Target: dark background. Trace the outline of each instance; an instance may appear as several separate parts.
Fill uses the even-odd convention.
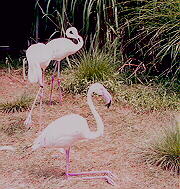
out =
[[[31,32],[32,28],[32,24],[34,17],[34,10],[35,0],[1,0],[0,3],[0,46],[10,46],[10,48],[0,47],[0,51],[1,55],[5,53],[7,51],[10,53],[14,54],[18,52],[19,50],[26,49],[28,44],[27,45],[27,40],[29,39]]]

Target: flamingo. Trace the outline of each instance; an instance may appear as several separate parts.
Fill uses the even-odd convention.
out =
[[[89,172],[71,173],[69,172],[70,162],[70,149],[73,144],[77,141],[87,139],[92,140],[90,139],[95,139],[98,137],[103,136],[104,130],[104,125],[102,120],[100,116],[96,110],[92,100],[92,94],[95,93],[102,96],[106,101],[107,108],[109,107],[112,101],[112,98],[109,92],[105,89],[103,85],[99,83],[96,83],[91,85],[88,91],[87,96],[87,102],[92,113],[95,119],[97,126],[97,131],[92,131],[90,130],[86,119],[79,115],[75,114],[71,114],[61,117],[50,124],[46,127],[34,141],[32,148],[32,152],[40,148],[46,147],[47,148],[53,148],[64,149],[66,153],[66,170],[65,174],[67,179],[72,178],[71,176],[86,175],[93,175],[91,176],[76,178],[77,179],[105,179],[109,183],[113,185],[116,183],[112,180],[115,176],[109,171],[93,171]],[[96,176],[93,174],[104,174],[101,176]]]
[[[54,39],[49,42],[46,44],[40,43],[34,44],[29,47],[26,52],[26,56],[28,61],[28,80],[32,83],[36,83],[38,82],[40,86],[40,89],[37,94],[30,111],[25,122],[24,121],[26,127],[30,127],[29,126],[31,122],[32,111],[34,107],[38,95],[40,94],[40,109],[41,111],[42,101],[43,92],[44,80],[44,72],[51,60],[55,60],[58,61],[58,85],[59,91],[60,89],[60,61],[69,56],[75,53],[82,48],[84,41],[83,43],[83,38],[79,35],[77,30],[75,27],[71,27],[66,30],[66,34],[67,38],[60,38]],[[52,93],[54,81],[54,75],[53,73],[51,85],[50,104],[52,104]],[[62,103],[62,97],[61,90],[60,93],[60,103]],[[76,39],[77,43],[72,42],[71,39]],[[41,114],[40,112],[40,116],[41,118]]]
[[[38,82],[40,86],[40,87],[30,110],[24,124],[28,129],[32,121],[32,112],[38,97],[40,94],[40,122],[41,124],[42,108],[42,99],[43,95],[44,79],[44,73],[46,68],[49,64],[51,60],[52,56],[52,52],[47,48],[45,44],[41,43],[31,45],[28,49],[27,48],[26,55],[28,63],[28,79],[31,83],[35,83]],[[42,71],[43,69],[43,73]]]
[[[75,27],[71,27],[66,30],[66,34],[67,38],[61,37],[63,38],[60,38],[54,39],[47,43],[46,46],[48,49],[52,51],[52,60],[56,60],[58,63],[57,62],[58,72],[58,87],[60,91],[60,61],[69,56],[70,55],[74,54],[81,49],[84,43],[83,39],[78,33],[77,29]],[[50,99],[50,104],[52,104],[52,93],[54,82],[54,73],[52,76],[51,88]],[[61,90],[60,93],[60,103],[62,103],[62,99]],[[70,39],[75,39],[76,41],[76,43],[75,43]],[[55,69],[56,71],[56,68]]]

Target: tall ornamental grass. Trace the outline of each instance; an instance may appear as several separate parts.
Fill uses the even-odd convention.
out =
[[[77,27],[85,42],[84,46],[86,50],[99,48],[101,49],[105,47],[111,51],[111,55],[114,59],[114,63],[118,59],[119,69],[119,74],[128,84],[133,83],[149,84],[155,81],[175,90],[178,90],[179,60],[180,41],[179,18],[180,7],[178,0],[145,0],[141,1],[137,0],[128,1],[106,0],[83,0],[79,1],[75,0],[42,0],[43,1],[38,0],[35,7],[36,13],[36,18],[34,24],[34,32],[38,37],[38,31],[40,39],[44,37],[47,40],[64,35],[67,28],[71,26]]]
[[[179,175],[180,171],[180,120],[177,120],[176,123],[177,124],[173,127],[166,128],[155,140],[144,152],[144,153],[143,157],[146,162],[160,167],[164,169],[172,171]]]

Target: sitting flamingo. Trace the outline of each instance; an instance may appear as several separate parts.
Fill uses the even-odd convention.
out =
[[[78,179],[82,178],[83,179],[103,179],[107,180],[107,182],[113,185],[116,183],[112,180],[115,176],[109,171],[93,171],[89,172],[71,173],[69,172],[70,156],[70,147],[77,141],[85,139],[95,139],[98,137],[103,136],[104,130],[104,125],[102,120],[100,116],[96,110],[92,100],[92,94],[95,93],[102,96],[106,101],[106,104],[108,108],[112,102],[112,98],[110,94],[104,87],[104,86],[98,83],[96,83],[91,85],[88,91],[87,96],[87,102],[94,117],[96,121],[97,127],[97,131],[94,131],[94,132],[90,130],[87,122],[84,118],[79,115],[75,114],[66,115],[56,120],[47,126],[35,140],[32,147],[33,151],[37,149],[42,147],[53,148],[62,148],[65,150],[66,154],[66,177],[67,179],[72,176],[85,175],[93,175],[95,176],[91,176],[83,177],[78,178]],[[94,175],[94,174],[104,174],[100,176],[99,176]]]

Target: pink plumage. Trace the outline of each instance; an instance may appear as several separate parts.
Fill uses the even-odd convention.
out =
[[[43,86],[42,79],[42,70],[40,69],[46,69],[46,68],[49,64],[51,60],[52,56],[52,52],[47,49],[46,45],[42,43],[36,43],[38,44],[34,44],[29,47],[26,52],[26,56],[28,61],[28,78],[31,83],[39,82],[40,85]]]
[[[69,173],[69,159],[70,147],[77,141],[85,139],[94,139],[98,137],[103,136],[104,130],[104,125],[102,120],[100,116],[96,110],[92,100],[92,94],[95,93],[102,96],[105,100],[108,107],[111,104],[112,98],[110,94],[104,87],[104,86],[99,83],[96,83],[91,85],[88,91],[87,96],[87,102],[92,113],[95,119],[97,125],[97,129],[96,131],[92,131],[90,130],[87,122],[86,119],[81,116],[76,114],[72,114],[66,115],[54,121],[45,128],[35,140],[32,149],[35,150],[42,147],[51,148],[63,148],[66,152],[66,177],[81,175],[92,174],[102,173],[108,175],[106,176],[83,177],[81,178],[87,179],[100,178],[105,179],[111,184],[115,184],[113,180],[114,175],[109,171],[82,172],[80,173]]]
[[[46,68],[49,64],[51,60],[55,60],[60,61],[69,56],[75,53],[82,48],[84,42],[81,36],[80,37],[77,30],[75,27],[71,27],[66,30],[66,34],[67,38],[60,38],[54,39],[49,42],[46,44],[40,43],[34,44],[29,47],[26,52],[26,56],[28,61],[29,70],[28,71],[28,78],[30,82],[37,82],[41,85],[43,86],[42,77],[42,73],[41,69],[46,69]],[[77,42],[78,43],[74,43],[71,39],[71,38],[76,40]]]
[[[58,64],[58,85],[59,91],[60,105],[62,102],[62,97],[60,84],[60,61],[62,60],[70,55],[74,54],[75,53],[82,48],[83,44],[84,44],[83,39],[78,33],[77,29],[75,27],[71,27],[66,30],[66,36],[67,38],[64,37],[51,40],[51,41],[46,44],[40,43],[34,44],[29,47],[26,52],[26,56],[28,61],[28,80],[32,83],[36,83],[38,82],[42,89],[41,88],[40,101],[40,110],[43,108],[41,108],[43,93],[44,79],[44,75],[43,73],[46,68],[49,64],[51,60],[55,60],[59,61],[57,64]],[[33,110],[36,99],[33,103],[32,107],[24,123],[27,128],[29,128],[31,123],[31,118],[32,110]],[[54,83],[54,74],[53,74],[51,83],[50,104],[52,104],[52,94]],[[71,39],[77,40],[75,44]],[[40,121],[41,119],[41,111],[40,113]],[[38,92],[37,96],[40,93]]]

